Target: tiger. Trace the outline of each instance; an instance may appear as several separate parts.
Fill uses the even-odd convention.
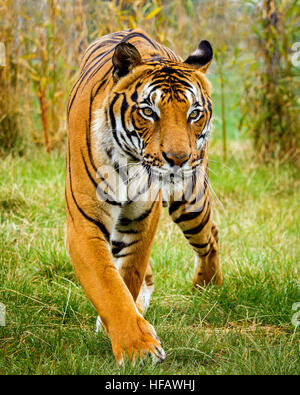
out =
[[[99,38],[88,46],[82,58],[78,78],[70,93],[67,108],[68,139],[66,161],[65,205],[66,209],[66,247],[76,275],[87,296],[97,311],[97,329],[103,328],[109,336],[116,363],[120,366],[127,361],[134,364],[138,359],[142,362],[149,356],[156,362],[161,362],[167,357],[153,326],[144,318],[154,287],[154,282],[150,262],[150,254],[163,206],[167,209],[172,219],[180,228],[195,254],[193,286],[200,289],[210,283],[222,285],[222,275],[220,266],[218,229],[213,220],[208,177],[208,139],[211,127],[213,108],[210,83],[205,75],[213,59],[213,49],[208,41],[202,40],[195,51],[184,61],[173,51],[154,40],[141,29],[130,29],[109,34]]]

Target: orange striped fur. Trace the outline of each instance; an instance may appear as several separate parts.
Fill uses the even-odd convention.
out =
[[[210,92],[210,84],[206,78],[205,73],[212,59],[212,50],[209,43],[202,41],[196,51],[184,62],[172,51],[153,40],[141,30],[129,30],[111,34],[98,39],[88,47],[82,60],[79,77],[70,95],[68,105],[68,143],[66,189],[65,193],[67,220],[67,248],[77,276],[87,295],[95,307],[103,325],[110,337],[114,354],[119,365],[127,355],[133,361],[150,353],[155,360],[161,361],[166,357],[154,329],[142,316],[149,302],[153,286],[153,278],[149,261],[152,244],[159,220],[163,202],[167,205],[172,219],[182,230],[186,238],[194,250],[196,260],[193,284],[202,286],[212,282],[221,284],[222,280],[219,261],[218,230],[212,219],[211,204],[209,197],[207,160],[208,137],[213,108]],[[180,188],[180,178],[185,178],[185,186]],[[121,187],[117,187],[114,182],[115,177],[119,179]]]

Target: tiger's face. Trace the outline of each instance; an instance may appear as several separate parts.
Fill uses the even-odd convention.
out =
[[[119,152],[128,157],[129,161],[141,163],[145,168],[153,173],[161,174],[178,172],[188,172],[200,164],[207,145],[206,141],[209,134],[213,108],[210,92],[210,85],[203,75],[212,59],[212,50],[209,43],[201,42],[198,49],[186,61],[181,63],[168,60],[159,61],[155,60],[142,63],[140,56],[136,48],[129,44],[121,44],[124,48],[116,51],[113,60],[116,84],[109,97],[106,110],[114,139]]]

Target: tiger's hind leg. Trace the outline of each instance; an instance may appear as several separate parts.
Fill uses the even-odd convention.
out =
[[[207,238],[207,242],[200,246],[192,245],[195,251],[195,260],[193,282],[193,286],[205,286],[211,282],[221,286],[222,282],[222,276],[220,266],[219,250],[219,246],[218,231],[216,225],[212,223],[210,234],[211,235]]]

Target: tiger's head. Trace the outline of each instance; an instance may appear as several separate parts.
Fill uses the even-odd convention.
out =
[[[197,49],[183,62],[172,61],[164,58],[158,59],[154,57],[148,60],[143,60],[137,48],[129,43],[121,43],[116,46],[112,59],[113,65],[113,77],[115,84],[108,97],[105,110],[112,134],[119,152],[128,157],[129,161],[142,163],[148,170],[159,173],[176,171],[186,172],[196,167],[200,164],[206,149],[213,108],[210,92],[210,84],[204,75],[213,59],[213,50],[208,41],[201,41]]]

